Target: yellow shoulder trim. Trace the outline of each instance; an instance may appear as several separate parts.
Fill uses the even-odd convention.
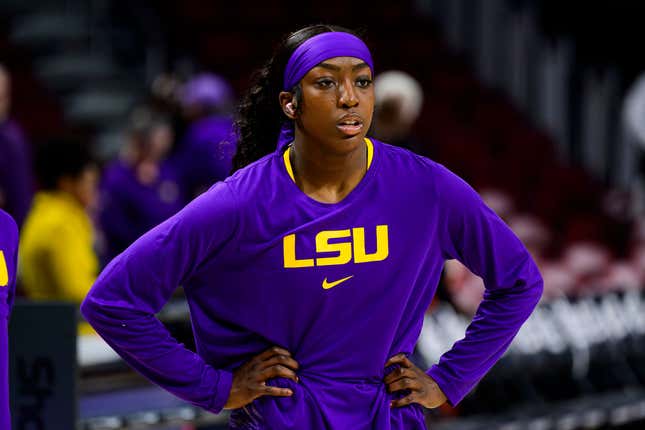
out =
[[[5,287],[8,285],[9,279],[8,269],[7,266],[3,251],[1,249],[0,252],[0,287]]]
[[[288,146],[286,150],[284,151],[283,156],[284,163],[286,168],[287,172],[293,181],[296,182],[292,167],[290,161],[290,157],[289,155],[291,150],[291,146]]]
[[[367,146],[367,169],[368,171],[370,167],[373,159],[373,154],[374,150],[373,148],[373,144],[369,138],[364,138],[365,141]]]

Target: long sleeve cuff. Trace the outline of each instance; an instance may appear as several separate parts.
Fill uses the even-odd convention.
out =
[[[217,386],[213,400],[211,406],[206,408],[211,412],[216,414],[220,412],[228,400],[232,385],[233,377],[233,373],[225,370],[217,370],[218,377]]]
[[[468,390],[460,390],[455,383],[452,382],[450,377],[446,375],[439,365],[434,365],[425,373],[435,381],[446,397],[449,404],[454,407],[463,399],[468,392]]]

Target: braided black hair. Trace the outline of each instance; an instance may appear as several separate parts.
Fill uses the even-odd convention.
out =
[[[236,153],[233,160],[233,172],[274,151],[282,124],[291,120],[284,115],[279,103],[279,94],[282,90],[284,69],[292,53],[303,43],[310,38],[326,32],[345,32],[359,36],[354,32],[339,26],[327,25],[312,25],[287,35],[278,46],[273,55],[254,75],[252,86],[243,97],[238,107],[235,128],[238,140]],[[292,90],[296,104],[296,110],[300,109],[301,103],[301,95],[300,86],[296,85]]]

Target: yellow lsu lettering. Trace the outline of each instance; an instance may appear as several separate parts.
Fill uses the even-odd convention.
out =
[[[353,256],[354,263],[360,263],[375,262],[385,260],[389,254],[388,225],[377,225],[376,230],[376,251],[368,254],[365,247],[365,231],[363,227],[341,230],[332,230],[322,231],[317,234],[315,240],[317,254],[324,253],[336,253],[336,256],[298,259],[295,251],[296,239],[296,234],[287,235],[283,239],[284,268],[298,268],[320,266],[343,265],[349,263]],[[351,237],[351,240],[329,243],[330,239],[343,239]]]
[[[0,252],[0,287],[4,287],[8,285],[9,279],[8,270],[6,262],[3,251],[1,249]]]
[[[317,253],[327,253],[336,252],[339,254],[335,257],[322,257],[316,258],[316,266],[322,266],[341,265],[349,263],[352,257],[352,247],[351,243],[347,242],[329,243],[329,239],[334,239],[350,237],[351,234],[349,229],[345,230],[336,230],[322,231],[317,234],[315,240]]]

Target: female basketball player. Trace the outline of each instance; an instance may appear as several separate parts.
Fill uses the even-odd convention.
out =
[[[147,233],[106,268],[81,307],[85,316],[113,348],[139,372],[177,396],[213,412],[231,408],[231,429],[424,429],[423,408],[458,403],[501,356],[542,295],[542,281],[537,268],[522,244],[467,184],[440,165],[407,151],[367,138],[374,102],[372,82],[374,68],[370,52],[359,38],[345,30],[327,26],[310,26],[288,36],[262,71],[240,107],[239,142],[235,162],[239,170],[188,205],[179,214]],[[457,258],[486,281],[487,292],[465,336],[426,373],[407,360],[421,331],[424,313],[435,292],[445,259]],[[185,287],[198,351],[190,352],[172,338],[155,316],[179,284]]]
[[[11,421],[9,405],[9,382],[8,331],[8,321],[15,294],[18,239],[18,229],[14,220],[5,212],[0,209],[0,428],[11,430]]]

